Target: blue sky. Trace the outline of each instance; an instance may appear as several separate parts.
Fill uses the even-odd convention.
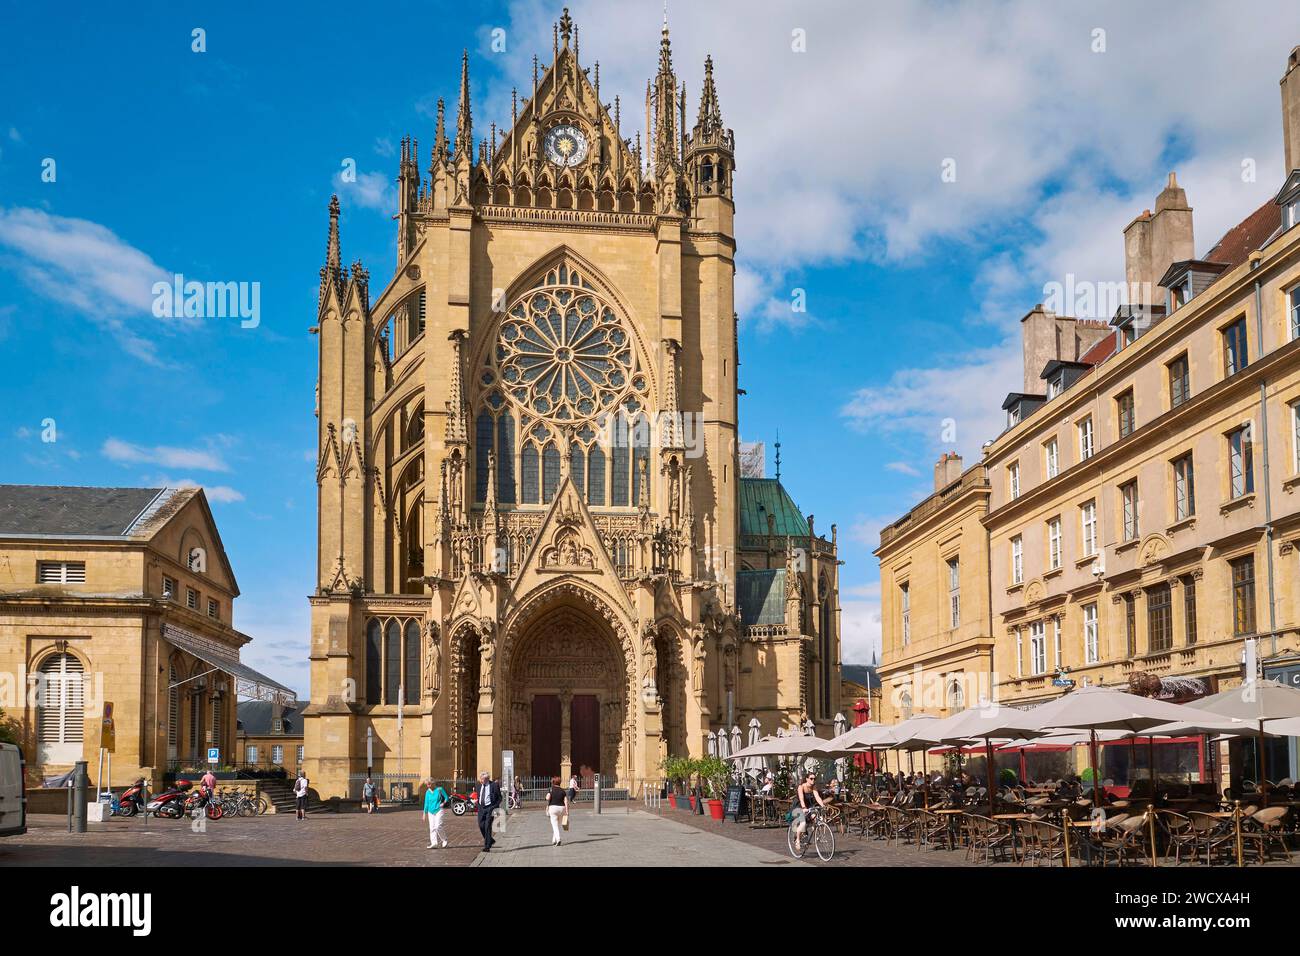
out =
[[[725,122],[736,130],[742,438],[772,443],[779,428],[786,486],[824,532],[837,522],[846,562],[842,583],[848,661],[868,661],[879,632],[874,544],[880,527],[927,494],[944,418],[957,422],[956,447],[971,459],[998,428],[1000,398],[1019,381],[1018,320],[1054,281],[1122,278],[1121,230],[1176,169],[1195,209],[1198,253],[1273,192],[1283,177],[1277,82],[1300,27],[1295,4],[1259,3],[1245,32],[1229,5],[1095,3],[1068,10],[1024,2],[821,3],[812,9],[769,1],[669,7],[675,60],[693,122],[705,53],[712,54]],[[393,269],[392,183],[401,136],[417,135],[426,164],[437,96],[454,103],[461,47],[470,49],[476,134],[508,122],[511,84],[529,85],[533,52],[548,61],[556,4],[391,4],[377,10],[320,2],[307,17],[285,4],[137,4],[130,10],[7,5],[0,85],[0,456],[3,482],[124,485],[195,482],[206,486],[242,588],[235,624],[255,638],[245,659],[306,692],[307,602],[314,580],[315,305],[330,193],[341,192],[344,260],[361,258],[381,287]],[[626,128],[635,129],[656,60],[661,3],[571,4],[585,64],[600,59],[603,97],[622,96]],[[176,272],[201,280],[260,283],[260,323],[153,316],[152,283]],[[348,158],[360,173],[356,184],[338,180]],[[790,311],[795,290],[805,291],[807,312]],[[57,441],[42,441],[44,420],[54,419]],[[206,51],[192,50],[194,29],[203,29]]]

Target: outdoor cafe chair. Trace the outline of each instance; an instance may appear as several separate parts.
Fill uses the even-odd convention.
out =
[[[941,845],[948,845],[950,841],[950,833],[948,823],[944,818],[928,810],[916,810],[915,815],[917,831],[917,849],[937,843]]]
[[[1192,861],[1195,862],[1197,855],[1198,835],[1189,817],[1173,810],[1160,810],[1156,819],[1167,836],[1169,849],[1174,853],[1175,865],[1180,864],[1183,851],[1190,850]]]
[[[1288,862],[1292,859],[1286,842],[1287,834],[1284,826],[1285,820],[1290,812],[1290,807],[1269,807],[1259,810],[1248,819],[1242,821],[1243,841],[1255,847],[1257,860],[1261,863],[1267,862],[1269,846],[1274,842],[1279,844]]]
[[[1094,849],[1099,851],[1103,866],[1112,855],[1122,867],[1131,856],[1134,860],[1149,859],[1146,846],[1147,824],[1145,815],[1131,815],[1112,823],[1108,820],[1108,825],[1098,834],[1093,835],[1091,841]]]
[[[1014,847],[1011,830],[1000,827],[998,822],[986,816],[967,813],[963,818],[967,834],[967,859],[978,860],[982,854],[983,862],[990,862],[994,855],[999,853],[1005,858],[1009,850],[1014,856]]]
[[[916,819],[910,812],[898,807],[890,807],[886,810],[889,822],[889,840],[910,841],[916,832]]]
[[[1022,862],[1031,861],[1035,866],[1045,863],[1049,865],[1055,860],[1064,858],[1064,838],[1062,828],[1042,820],[1028,820],[1021,823],[1021,837],[1023,849]]]
[[[1201,812],[1192,811],[1187,815],[1196,835],[1196,854],[1193,859],[1198,859],[1200,848],[1205,848],[1207,866],[1213,864],[1215,853],[1222,852],[1225,857],[1233,855],[1235,851],[1235,836],[1232,820]]]

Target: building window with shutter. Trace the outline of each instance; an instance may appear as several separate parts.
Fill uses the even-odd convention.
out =
[[[197,610],[199,597],[198,593],[195,589],[187,588],[186,591],[186,607],[192,610]]]
[[[172,578],[167,576],[163,576],[162,581],[162,595],[164,599],[170,600],[174,600],[176,596],[176,581]]]
[[[38,709],[37,720],[40,749],[39,762],[46,764],[71,764],[83,758],[85,684],[83,663],[76,656],[66,652],[50,655],[39,666],[40,683],[37,701]]]
[[[44,584],[81,584],[86,582],[85,562],[69,561],[40,561],[37,565],[37,583]]]
[[[207,604],[207,613],[210,618],[215,619],[219,619],[219,603],[214,599],[209,598]]]

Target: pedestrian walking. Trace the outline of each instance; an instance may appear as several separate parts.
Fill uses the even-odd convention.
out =
[[[367,777],[363,785],[362,792],[362,802],[365,813],[370,814],[374,812],[376,808],[376,803],[377,789],[371,777]]]
[[[296,814],[299,821],[305,820],[308,796],[309,782],[304,772],[300,770],[294,785],[293,791],[296,799]]]
[[[431,779],[426,781],[426,790],[423,807],[423,815],[427,822],[429,830],[429,843],[427,848],[431,849],[440,845],[443,849],[448,846],[443,826],[445,808],[450,799],[449,795],[445,789]]]
[[[568,790],[568,798],[571,805],[576,804],[576,801],[579,789],[579,781],[577,775],[573,774],[569,779]]]
[[[567,791],[560,787],[561,778],[555,775],[552,779],[547,799],[546,811],[551,825],[553,835],[552,846],[558,846],[562,844],[561,832],[562,828],[567,829],[568,823],[569,799]]]
[[[490,852],[495,841],[492,832],[494,812],[501,803],[501,789],[498,783],[491,780],[488,772],[484,771],[479,774],[478,792],[477,796],[478,808],[477,816],[479,828],[484,840],[483,852]]]

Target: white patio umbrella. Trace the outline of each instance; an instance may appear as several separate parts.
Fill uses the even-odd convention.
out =
[[[729,744],[727,733],[723,730],[718,732],[716,736],[716,755],[721,758],[727,759],[730,753]]]
[[[1206,719],[1208,715],[1195,708],[1142,697],[1110,688],[1086,687],[1072,692],[1027,711],[1040,731],[1078,730],[1090,732],[1090,755],[1093,772],[1094,805],[1100,806],[1100,790],[1096,732],[1106,730],[1120,730],[1135,734],[1165,723]],[[1155,781],[1153,765],[1151,771],[1153,794]]]
[[[714,731],[709,731],[706,738],[707,742],[706,746],[708,755],[713,756],[717,756],[717,737]]]
[[[847,728],[847,720],[842,712],[837,712],[834,719],[833,727],[835,737],[843,736]],[[840,757],[836,762],[836,769],[837,777],[841,779],[845,776],[845,771],[847,764],[846,758]]]
[[[744,745],[741,731],[738,725],[733,725],[730,732],[729,753],[733,753],[741,749]]]
[[[1267,754],[1262,740],[1270,730],[1269,725],[1275,722],[1300,718],[1300,690],[1276,680],[1252,680],[1232,689],[1198,700],[1195,706],[1199,710],[1224,717],[1236,718],[1250,723],[1257,734],[1256,762],[1256,775],[1261,784],[1268,777]]]
[[[757,717],[751,717],[748,726],[748,745],[753,746],[761,740],[761,724]],[[757,775],[765,768],[765,760],[760,757],[754,757],[746,761],[744,766],[747,772],[751,772]],[[732,751],[734,756],[741,748]]]
[[[986,762],[986,787],[989,797],[989,812],[991,817],[996,812],[997,780],[993,741],[1022,736],[1038,736],[1042,734],[1027,711],[984,701],[942,722],[942,726],[934,728],[934,735],[940,737],[939,743],[958,745],[968,741],[984,741]]]

